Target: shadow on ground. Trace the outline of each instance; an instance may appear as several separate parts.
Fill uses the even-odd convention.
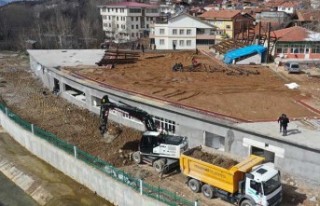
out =
[[[307,198],[306,194],[303,194],[296,191],[298,189],[296,186],[286,185],[288,184],[283,184],[283,200],[281,205],[286,206],[304,205],[304,202]]]
[[[288,129],[287,132],[287,136],[301,133],[301,131],[297,129]]]
[[[133,141],[127,142],[123,145],[122,149],[125,150],[127,150],[138,151],[139,141],[140,140],[135,140]]]

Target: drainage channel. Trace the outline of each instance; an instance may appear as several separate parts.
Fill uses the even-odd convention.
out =
[[[18,206],[23,205],[34,206],[38,206],[39,204],[27,194],[20,188],[13,183],[13,182],[0,172],[0,183],[1,181],[0,188],[0,206]]]

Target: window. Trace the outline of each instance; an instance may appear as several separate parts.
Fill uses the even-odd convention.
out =
[[[116,8],[116,12],[118,12],[118,8]]]
[[[110,12],[110,8],[108,8],[108,12]]]
[[[102,12],[106,12],[106,8],[104,6],[102,9]]]
[[[251,180],[250,183],[250,187],[259,193],[261,193],[261,183],[258,183],[253,180]]]
[[[119,19],[119,17],[117,17],[117,22]]]
[[[318,44],[313,44],[311,48],[313,50],[310,52],[315,53],[320,53],[320,45]]]
[[[103,19],[107,19],[107,16],[103,16]]]
[[[159,117],[155,116],[153,118],[156,125],[158,129],[167,131],[167,132],[175,134],[173,133],[175,133],[176,123],[173,121]]]
[[[164,29],[160,29],[160,34],[164,34],[165,32],[165,30]]]
[[[184,46],[184,40],[180,40],[179,42],[179,46]]]
[[[182,29],[180,29],[179,32],[180,35],[183,35],[184,34],[184,30]]]
[[[136,28],[137,29],[139,29],[139,25],[137,23]]]
[[[109,20],[111,20],[111,16],[109,16]]]
[[[139,17],[136,17],[136,21],[140,20],[139,19]]]
[[[132,33],[131,36],[134,37],[134,33]]]
[[[134,21],[134,17],[131,17],[131,21]]]
[[[147,23],[146,28],[149,28],[149,24],[148,25]]]
[[[111,11],[113,12],[114,10],[112,7]]]
[[[176,46],[177,44],[177,40],[173,40],[172,42],[173,43],[171,44]]]
[[[119,10],[121,11],[119,12],[124,13],[124,9],[123,8]]]
[[[141,13],[141,9],[133,8],[135,9],[129,9],[129,13]]]
[[[111,23],[109,23],[109,27],[111,27]]]
[[[187,29],[187,33],[186,31],[187,35],[191,35],[191,29]]]
[[[187,40],[186,43],[187,46],[191,46],[191,40]]]
[[[131,25],[131,29],[134,29],[134,25]]]
[[[149,21],[149,17],[146,17],[146,21]]]
[[[206,146],[222,151],[226,150],[225,149],[225,138],[222,136],[212,133],[206,131],[205,134],[205,146]]]
[[[117,24],[117,28],[119,28],[119,24]]]
[[[160,45],[164,45],[165,44],[165,40],[164,39],[160,39]]]
[[[173,35],[177,35],[177,29],[173,29],[172,32]]]
[[[136,36],[137,37],[139,37],[139,33],[137,31]]]
[[[232,27],[230,25],[226,25],[226,29],[230,29]]]

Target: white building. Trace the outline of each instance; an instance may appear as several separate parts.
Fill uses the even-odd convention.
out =
[[[285,2],[278,6],[277,10],[280,11],[286,12],[288,14],[293,14],[297,11],[296,10],[300,8],[300,6],[299,2],[289,1],[287,2]]]
[[[151,44],[155,44],[156,49],[165,50],[173,49],[182,50],[194,50],[200,46],[207,46],[214,44],[214,40],[215,38],[214,33],[215,27],[197,18],[184,13],[170,19],[166,22],[156,22],[152,27],[150,33],[150,38]]]
[[[160,13],[158,5],[145,4],[141,3],[133,2],[118,2],[100,6],[100,13],[102,17],[103,27],[107,38],[115,41],[116,42],[122,42],[133,41],[144,36],[148,36],[149,34],[150,23],[154,21],[156,17],[158,17]]]

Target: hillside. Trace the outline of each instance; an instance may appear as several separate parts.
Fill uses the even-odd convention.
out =
[[[94,0],[90,1],[84,0],[38,0],[34,1],[19,1],[8,4],[5,6],[0,7],[0,50],[24,50],[26,47],[26,40],[32,40],[36,41],[35,48],[50,49],[68,49],[72,48],[76,49],[81,48],[97,48],[104,38],[104,35],[102,29],[101,17],[97,5],[101,4],[101,0]],[[13,0],[0,0],[3,4]]]

